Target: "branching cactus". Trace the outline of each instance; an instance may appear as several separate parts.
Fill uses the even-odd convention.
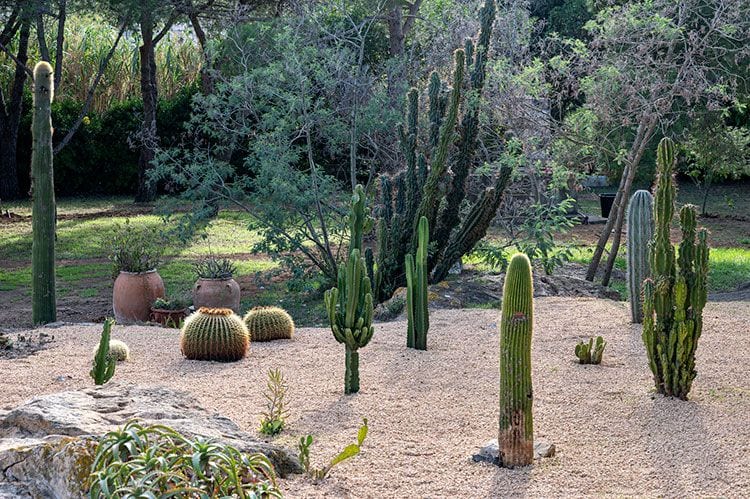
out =
[[[374,329],[372,325],[373,309],[373,297],[371,283],[365,263],[365,257],[361,254],[362,234],[368,230],[369,221],[365,206],[365,195],[362,186],[358,185],[352,197],[350,219],[350,253],[345,267],[339,266],[337,287],[332,288],[325,292],[324,299],[331,329],[336,340],[345,345],[345,394],[357,393],[359,389],[359,349],[367,345],[373,335]]]
[[[709,251],[706,230],[702,229],[696,233],[697,208],[686,204],[680,211],[680,222],[682,233],[682,241],[679,246],[679,257],[675,258],[675,250],[670,239],[670,231],[674,210],[675,189],[672,177],[675,162],[673,141],[665,137],[660,143],[657,152],[657,178],[654,215],[655,225],[655,235],[650,248],[651,277],[643,282],[643,338],[657,391],[667,396],[687,399],[695,374],[695,353],[702,330],[702,314],[707,298],[707,279]]]
[[[641,287],[644,280],[650,276],[650,268],[648,258],[648,245],[653,236],[654,229],[653,208],[653,196],[647,190],[638,190],[631,198],[628,208],[627,217],[627,272],[631,317],[632,323],[641,323],[643,316],[641,298]]]
[[[407,297],[406,301],[408,325],[407,336],[407,347],[422,350],[427,350],[427,333],[429,329],[427,258],[429,241],[429,227],[427,218],[421,217],[418,227],[418,246],[416,259],[410,254],[406,254],[406,265]]]
[[[500,374],[499,459],[501,466],[512,467],[530,465],[533,460],[533,431],[531,361],[531,346],[533,319],[533,295],[532,272],[529,259],[524,254],[516,254],[511,260],[506,274],[503,292],[500,332]]]
[[[111,329],[115,321],[110,318],[105,320],[101,337],[94,359],[93,366],[89,374],[93,379],[96,385],[103,385],[112,378],[115,372],[117,359],[112,355],[110,355],[110,345]]]
[[[32,230],[33,234],[32,253],[32,319],[34,324],[48,323],[56,321],[55,268],[55,197],[54,193],[51,108],[54,91],[53,68],[46,62],[40,62],[34,67],[32,136],[33,142],[31,169],[33,206],[32,211]]]
[[[592,364],[597,365],[601,364],[603,353],[607,343],[601,336],[596,336],[596,342],[594,342],[594,338],[590,338],[589,342],[579,342],[575,348],[575,354],[579,360],[579,364]]]

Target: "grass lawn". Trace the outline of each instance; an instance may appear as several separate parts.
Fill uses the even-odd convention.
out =
[[[165,249],[165,261],[159,268],[169,296],[189,295],[195,280],[192,263],[209,252],[232,258],[238,266],[237,279],[243,290],[243,310],[257,305],[282,305],[302,324],[320,324],[325,316],[322,301],[317,294],[289,293],[283,277],[278,275],[279,266],[266,255],[251,254],[252,247],[259,241],[259,234],[253,228],[249,214],[233,211],[222,211],[207,229],[204,235],[184,244],[178,242]],[[110,235],[116,226],[130,219],[132,224],[146,227],[167,228],[174,223],[154,214],[153,206],[132,204],[129,198],[60,199],[58,205],[57,258],[58,296],[65,299],[84,301],[111,294],[112,268],[107,258]],[[32,239],[29,201],[2,205],[3,214],[8,210],[13,217],[0,219],[0,294],[4,302],[25,304],[30,296],[31,280],[30,262]],[[713,220],[724,224],[722,242],[737,243],[712,247],[710,258],[709,292],[733,291],[739,285],[750,281],[750,233],[744,234],[744,226],[735,224],[731,218],[725,216],[717,219],[703,219],[707,226]],[[586,265],[590,260],[592,252],[591,233],[579,238],[574,230],[572,261]],[[734,213],[750,213],[750,198],[736,195]],[[690,184],[680,190],[681,201],[691,201],[698,191]],[[614,278],[610,285],[625,297],[626,286],[623,279]],[[616,269],[625,270],[625,250],[623,246],[616,261]],[[723,192],[719,186],[716,191],[719,199],[731,198],[736,189]],[[475,257],[467,260],[480,270],[491,270]],[[590,192],[582,205],[595,203],[595,196]],[[488,236],[489,242],[498,241],[496,236]]]

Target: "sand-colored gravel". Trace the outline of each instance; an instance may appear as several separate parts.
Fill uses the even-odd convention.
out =
[[[537,298],[533,347],[535,434],[556,444],[557,456],[518,471],[470,462],[470,454],[497,433],[498,364],[497,310],[440,310],[432,313],[428,352],[406,350],[404,321],[378,325],[372,343],[361,351],[361,393],[343,397],[343,349],[326,329],[301,329],[294,340],[252,345],[250,357],[236,364],[193,362],[180,358],[177,331],[147,327],[115,327],[114,337],[128,342],[134,358],[118,368],[116,379],[141,383],[162,383],[191,391],[204,405],[229,416],[250,432],[258,428],[266,370],[279,366],[289,379],[289,425],[277,442],[293,446],[300,435],[315,434],[311,460],[319,465],[352,440],[362,417],[369,417],[371,430],[361,456],[334,469],[327,480],[316,484],[301,476],[281,483],[288,497],[546,497],[579,496],[750,497],[750,302],[710,303],[706,309],[704,333],[698,351],[697,376],[689,403],[655,397],[637,326],[628,325],[626,304],[595,299]],[[26,359],[0,360],[0,407],[6,409],[34,395],[91,385],[88,376],[91,348],[98,341],[99,326],[71,326],[55,330],[54,346]],[[579,366],[574,361],[573,348],[578,339],[601,334],[609,341],[602,366]]]

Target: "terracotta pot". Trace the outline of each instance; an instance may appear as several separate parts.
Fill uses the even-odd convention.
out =
[[[193,289],[193,304],[196,309],[201,307],[218,308],[231,308],[235,313],[239,313],[240,307],[240,288],[237,282],[233,278],[223,279],[207,279],[201,278],[197,280]]]
[[[180,325],[180,321],[184,319],[188,314],[188,309],[186,308],[179,310],[159,309],[151,308],[151,315],[150,320],[158,323],[164,326],[173,327],[177,327]]]
[[[113,306],[116,322],[123,324],[138,322],[146,322],[150,319],[151,306],[156,299],[165,297],[165,289],[162,279],[156,270],[140,273],[134,273],[121,271],[115,281],[113,289]]]

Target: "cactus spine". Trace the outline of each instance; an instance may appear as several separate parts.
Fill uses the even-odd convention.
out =
[[[32,128],[33,144],[31,164],[33,208],[32,215],[32,230],[33,234],[32,253],[32,318],[34,324],[47,323],[56,321],[55,268],[55,203],[53,169],[51,105],[54,93],[53,68],[46,62],[40,62],[34,67],[33,98],[33,115]]]
[[[641,295],[641,287],[644,280],[650,276],[650,271],[648,257],[648,243],[652,239],[654,230],[653,207],[653,196],[647,190],[638,190],[631,198],[627,213],[627,272],[631,317],[632,323],[641,323],[643,318]]]
[[[249,344],[249,334],[244,322],[239,316],[235,315],[231,309],[201,307],[197,312],[192,314],[186,319],[181,332],[181,351],[186,358],[193,360],[206,360],[226,362],[237,361],[245,357]]]
[[[533,432],[531,358],[531,344],[533,320],[533,295],[532,272],[529,259],[524,254],[515,254],[511,260],[506,274],[503,292],[500,332],[500,379],[499,456],[500,464],[505,467],[513,467],[531,464],[533,459]]]
[[[331,329],[336,340],[345,345],[345,394],[357,393],[359,389],[359,349],[367,345],[375,331],[372,325],[373,307],[373,298],[370,280],[365,263],[365,258],[361,255],[362,237],[370,225],[365,208],[365,196],[363,187],[358,184],[352,197],[350,217],[350,251],[346,265],[339,268],[337,286],[326,291],[324,295],[324,300]]]
[[[117,359],[112,355],[110,355],[110,345],[111,329],[115,321],[110,318],[105,320],[101,337],[94,359],[94,364],[90,373],[96,385],[102,385],[109,381],[114,376]]]
[[[407,286],[407,297],[406,302],[408,323],[407,338],[407,347],[422,350],[427,350],[427,334],[429,327],[427,261],[429,238],[429,224],[426,217],[421,217],[418,226],[418,246],[416,260],[411,254],[407,254],[405,263]]]
[[[670,228],[674,211],[675,188],[673,183],[672,174],[675,161],[673,141],[665,137],[659,144],[657,151],[657,178],[654,215],[655,233],[650,249],[650,258],[652,277],[643,282],[643,338],[657,390],[661,394],[686,400],[695,376],[695,353],[702,330],[702,313],[707,297],[707,277],[709,252],[706,229],[700,229],[696,236],[697,208],[691,205],[684,205],[680,211],[680,222],[682,233],[682,241],[679,246],[679,257],[675,259],[675,250],[670,239]]]

